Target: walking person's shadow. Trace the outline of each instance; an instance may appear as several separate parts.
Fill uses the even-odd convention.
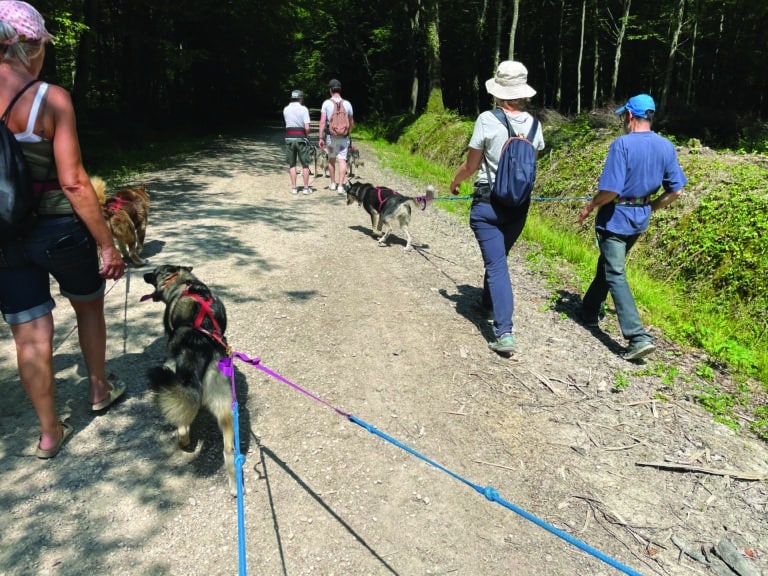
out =
[[[484,308],[482,304],[482,288],[463,284],[456,286],[457,292],[454,294],[450,294],[444,289],[440,289],[439,293],[448,300],[455,303],[456,312],[463,316],[475,325],[479,331],[487,341],[491,341],[495,338],[492,327],[492,312]]]

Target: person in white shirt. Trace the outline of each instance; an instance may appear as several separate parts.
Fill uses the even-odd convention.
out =
[[[342,98],[341,93],[342,86],[339,80],[333,78],[329,83],[330,98],[323,102],[319,127],[319,146],[327,149],[329,164],[330,190],[336,191],[340,194],[345,194],[344,182],[347,170],[347,156],[350,145],[349,135],[354,127],[353,108],[350,102]],[[329,123],[337,102],[342,102],[348,118],[349,126],[346,135],[334,135],[330,133]]]
[[[313,192],[309,184],[309,165],[311,153],[311,145],[308,140],[310,128],[310,118],[308,108],[303,105],[303,94],[301,90],[293,90],[291,94],[291,102],[284,108],[283,113],[286,127],[285,131],[286,158],[289,168],[289,173],[291,185],[291,194],[298,195],[297,180],[297,163],[301,163],[303,184],[302,192],[305,196]]]

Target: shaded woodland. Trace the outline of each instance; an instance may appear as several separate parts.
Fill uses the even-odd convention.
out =
[[[326,95],[327,81],[334,76],[344,83],[344,95],[354,103],[357,117],[370,120],[420,114],[433,90],[440,89],[445,107],[471,117],[490,103],[483,85],[499,61],[511,57],[527,64],[530,82],[538,91],[533,104],[571,115],[610,105],[642,90],[653,94],[659,105],[659,120],[686,134],[702,138],[713,144],[734,146],[768,114],[766,98],[768,58],[768,4],[763,0],[416,0],[371,3],[348,0],[325,3],[303,0],[267,3],[261,0],[184,0],[39,0],[35,4],[58,39],[49,51],[43,76],[72,90],[82,125],[138,131],[151,128],[247,126],[278,114],[292,88],[304,89],[308,106],[318,106]]]

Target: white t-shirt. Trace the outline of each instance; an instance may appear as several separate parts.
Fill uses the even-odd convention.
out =
[[[283,112],[286,128],[299,128],[303,130],[306,124],[310,124],[310,117],[308,108],[304,106],[298,101],[292,101],[284,108]]]

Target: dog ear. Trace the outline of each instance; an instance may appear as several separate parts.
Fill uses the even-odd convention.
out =
[[[192,272],[193,268],[192,266],[179,266],[179,268],[188,272]]]

